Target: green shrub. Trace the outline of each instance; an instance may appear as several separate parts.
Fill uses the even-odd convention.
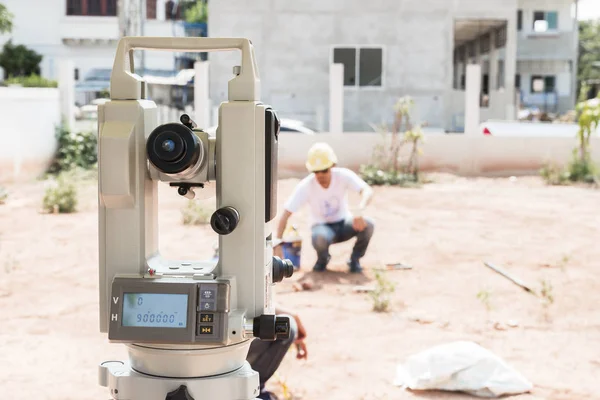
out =
[[[563,170],[561,167],[555,164],[546,164],[540,171],[540,176],[544,179],[547,184],[552,185],[564,185],[568,183],[570,179],[570,175],[568,171]]]
[[[418,179],[414,174],[391,170],[385,170],[373,165],[361,165],[359,171],[360,175],[369,185],[376,186],[384,185],[389,186],[419,187],[420,183]]]
[[[208,6],[202,0],[198,0],[194,3],[191,3],[188,8],[184,10],[184,18],[186,22],[191,23],[206,23],[208,18]]]
[[[590,157],[586,157],[583,159],[574,156],[569,164],[568,169],[568,175],[570,180],[574,182],[594,183],[596,181],[597,173],[597,169]]]
[[[43,201],[43,211],[51,213],[72,213],[76,211],[77,205],[77,188],[75,183],[71,176],[63,173],[54,178],[48,179]]]
[[[213,210],[203,204],[199,201],[189,200],[186,206],[182,211],[182,219],[184,225],[199,225],[208,224],[212,215]]]
[[[18,84],[24,87],[51,88],[56,88],[58,85],[57,81],[49,80],[34,74],[35,75],[13,77],[6,80],[5,82],[7,85],[12,84]]]
[[[58,149],[54,161],[48,171],[53,174],[78,168],[85,169],[91,169],[97,164],[97,136],[92,132],[85,132],[73,133],[62,126],[56,128],[56,136],[58,143]]]

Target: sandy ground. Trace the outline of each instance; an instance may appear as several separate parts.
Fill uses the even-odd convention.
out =
[[[472,340],[496,353],[535,384],[534,391],[517,399],[600,399],[598,392],[600,373],[600,247],[598,243],[600,191],[569,187],[546,187],[535,178],[470,180],[441,176],[436,182],[421,189],[377,188],[369,214],[376,222],[375,236],[363,263],[367,270],[364,277],[347,275],[344,264],[352,243],[333,246],[332,272],[317,276],[309,272],[316,257],[311,249],[304,211],[293,218],[305,237],[301,270],[288,282],[277,286],[278,301],[298,312],[308,331],[308,361],[298,361],[290,351],[278,374],[297,399],[454,399],[471,398],[463,394],[415,393],[392,386],[397,365],[410,355],[435,345],[458,340]],[[108,392],[97,384],[97,366],[102,360],[125,356],[124,346],[110,344],[98,331],[96,190],[92,183],[81,188],[79,213],[70,215],[45,215],[38,212],[43,192],[42,182],[9,186],[10,198],[0,209],[0,382],[3,397],[25,399],[108,399]],[[207,227],[183,227],[179,213],[185,202],[167,187],[161,188],[161,249],[166,255],[209,257],[215,234]],[[352,291],[356,285],[373,285],[373,268],[399,260],[415,267],[411,270],[388,272],[387,277],[397,285],[389,313],[374,313],[369,296]],[[483,261],[497,263],[538,289],[544,279],[551,285],[554,302],[545,312],[541,302],[485,267]],[[290,193],[296,180],[280,181],[280,202]],[[312,291],[293,291],[296,280],[316,282]],[[493,322],[505,324],[514,319],[519,326],[498,331]],[[478,298],[477,293],[488,293],[490,310]],[[270,386],[279,391],[281,386],[274,377]]]

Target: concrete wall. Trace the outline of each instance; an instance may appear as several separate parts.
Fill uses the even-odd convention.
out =
[[[549,161],[565,166],[570,159],[572,150],[576,143],[574,138],[518,138],[466,135],[436,135],[426,137],[422,147],[423,153],[420,159],[420,164],[423,171],[447,172],[467,176],[504,176],[538,174],[539,169]],[[382,143],[383,136],[371,133],[346,133],[342,135],[324,134],[315,136],[303,135],[281,135],[279,150],[279,177],[297,177],[307,175],[304,166],[307,151],[315,141],[325,141],[333,147],[339,157],[339,164],[357,171],[361,164],[369,163],[375,146]],[[592,143],[593,158],[600,164],[600,138],[593,138]]]
[[[41,66],[43,76],[50,79],[57,79],[59,59],[66,58],[73,60],[81,80],[93,68],[112,68],[116,46],[116,41],[119,37],[117,17],[66,16],[66,0],[3,0],[3,3],[14,16],[14,28],[12,34],[0,35],[0,47],[11,38],[15,44],[23,44],[44,56]],[[145,31],[147,36],[183,36],[182,26],[176,27],[169,21],[152,20],[146,23]],[[160,52],[147,52],[146,61],[147,68],[160,69],[174,69],[174,53]],[[162,15],[159,11],[164,0],[158,0],[157,14]],[[74,44],[79,39],[92,41],[84,44]],[[65,41],[73,44],[64,44]]]
[[[60,123],[60,113],[59,90],[51,88],[32,88],[0,87],[0,107],[2,118],[0,118],[0,176],[0,182],[13,182],[34,179],[46,170],[50,163],[56,150],[55,129]]]
[[[313,126],[316,122],[317,109],[322,109],[328,115],[328,74],[333,46],[367,45],[384,47],[384,80],[382,88],[345,89],[345,130],[368,130],[371,124],[393,121],[393,105],[398,97],[409,95],[415,99],[414,122],[426,122],[435,127],[445,127],[451,118],[449,107],[452,88],[453,32],[455,18],[516,18],[516,0],[463,0],[459,1],[437,0],[378,0],[367,3],[357,0],[326,0],[277,1],[221,0],[209,2],[211,36],[242,36],[250,38],[255,43],[263,88],[263,100],[277,108],[284,117],[300,119]],[[211,54],[211,96],[214,105],[225,100],[232,66],[240,58],[235,54]]]

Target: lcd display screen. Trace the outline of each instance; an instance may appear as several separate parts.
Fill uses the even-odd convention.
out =
[[[187,294],[142,293],[124,293],[122,324],[125,327],[145,327],[168,328],[187,328],[188,297]]]

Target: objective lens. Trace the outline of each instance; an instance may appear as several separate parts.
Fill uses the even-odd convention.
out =
[[[159,126],[153,130],[147,140],[146,146],[146,150],[149,161],[159,170],[168,174],[178,174],[191,169],[197,165],[202,150],[200,142],[192,130],[182,124],[176,123],[169,123]]]
[[[169,139],[170,140],[167,140],[163,141],[162,145],[162,149],[168,152],[172,152],[174,150],[175,146],[175,145],[174,141]]]

